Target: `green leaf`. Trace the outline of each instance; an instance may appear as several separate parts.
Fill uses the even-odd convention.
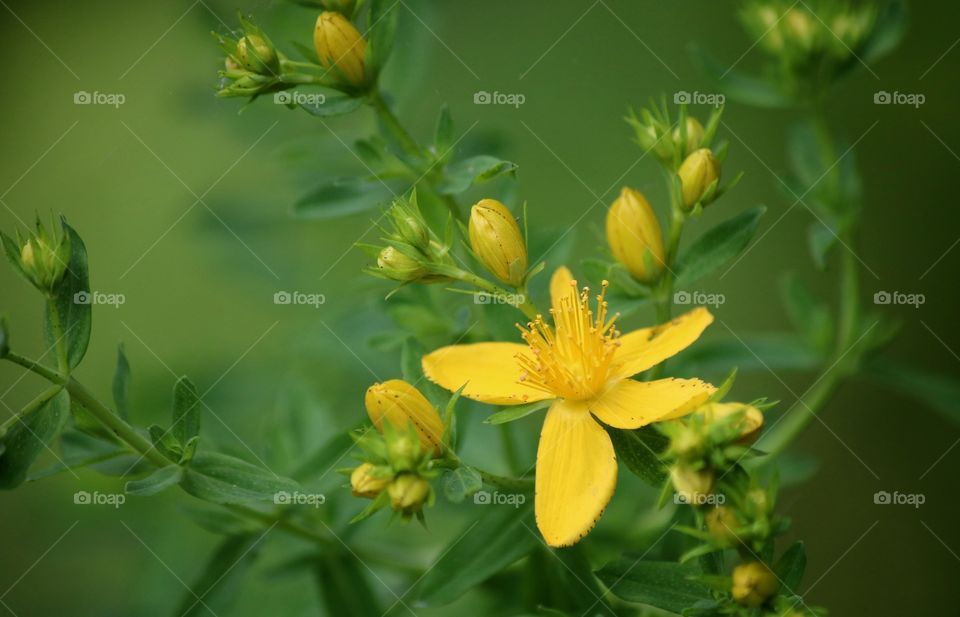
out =
[[[318,478],[322,477],[332,470],[338,463],[345,456],[353,449],[355,443],[348,432],[337,432],[317,450],[299,465],[291,474],[294,479],[303,481],[308,478]]]
[[[493,425],[506,423],[514,421],[548,407],[552,404],[553,400],[536,401],[528,404],[507,407],[499,411],[492,414],[484,420],[484,423]]]
[[[820,270],[826,269],[826,262],[830,251],[836,244],[838,240],[838,234],[823,222],[819,220],[811,223],[808,228],[808,247],[815,265]]]
[[[648,605],[678,614],[699,602],[712,600],[711,592],[706,586],[692,578],[700,574],[697,569],[672,562],[650,562],[624,557],[606,565],[596,573],[598,577],[614,595],[624,600]]]
[[[326,181],[309,193],[298,200],[294,205],[294,213],[298,216],[319,219],[329,219],[347,216],[373,209],[392,200],[394,196],[394,191],[377,179],[362,177],[340,177]]]
[[[722,62],[715,58],[698,45],[693,48],[693,58],[711,79],[713,87],[728,95],[732,99],[751,106],[770,108],[786,108],[794,105],[793,100],[778,89],[768,80],[748,75],[738,70],[731,69],[731,63]]]
[[[755,233],[761,217],[766,210],[765,206],[756,206],[718,225],[699,238],[684,254],[678,268],[678,285],[688,285],[711,273],[740,254],[747,246]]]
[[[679,374],[692,375],[725,374],[732,366],[736,366],[742,373],[759,371],[764,372],[786,370],[809,370],[817,368],[823,360],[823,356],[813,350],[794,334],[775,333],[759,335],[739,334],[738,337],[704,341],[697,344],[685,352],[678,362]]]
[[[451,153],[449,151],[454,142],[453,128],[453,124],[449,108],[445,103],[441,108],[436,125],[434,137],[434,152],[438,159],[442,161],[448,159]]]
[[[189,589],[183,596],[175,613],[176,617],[208,617],[212,615],[226,615],[241,594],[243,587],[243,580],[257,556],[259,543],[262,536],[246,535],[229,537],[220,544],[208,560],[198,578],[191,584]]]
[[[124,346],[122,343],[118,345],[117,354],[117,362],[112,383],[112,392],[113,398],[118,414],[125,419],[129,417],[129,406],[128,397],[130,378],[130,366],[125,354]]]
[[[413,337],[407,337],[401,350],[401,373],[403,379],[420,390],[437,409],[442,409],[448,401],[448,395],[444,390],[425,377],[422,367],[422,359],[426,352],[423,344]]]
[[[52,307],[47,308],[45,330],[48,347],[52,348],[57,341],[53,334],[51,309],[55,312],[63,331],[63,340],[66,344],[68,362],[71,368],[75,368],[83,358],[86,352],[91,332],[91,310],[87,255],[84,243],[78,234],[61,218],[64,235],[69,236],[71,255],[67,270],[54,292]]]
[[[470,523],[464,533],[456,534],[452,543],[440,552],[440,557],[424,577],[420,589],[420,600],[428,606],[440,606],[452,602],[468,591],[529,553],[541,543],[530,516],[530,504],[517,508],[509,506],[488,504],[475,506],[492,510],[475,522]]]
[[[183,447],[199,434],[201,418],[201,408],[202,404],[196,388],[186,377],[181,377],[174,386],[173,412],[171,430],[178,443]]]
[[[320,117],[329,117],[347,114],[359,108],[364,102],[363,98],[348,96],[327,96],[322,104],[318,103],[299,103],[302,108],[312,115]]]
[[[299,490],[299,485],[293,480],[276,475],[264,469],[237,458],[215,452],[199,452],[186,468],[180,484],[185,491],[201,499],[221,504],[242,503],[252,501],[275,501],[279,493],[291,493]]]
[[[878,358],[868,363],[864,373],[877,384],[900,392],[924,403],[950,421],[960,425],[960,381],[955,377],[931,373],[892,359]]]
[[[398,3],[391,0],[371,0],[370,5],[369,26],[367,37],[369,41],[365,57],[365,66],[374,80],[379,75],[389,58],[395,36],[397,17],[396,7]]]
[[[901,0],[890,0],[881,7],[869,39],[865,43],[862,50],[859,54],[867,64],[874,63],[897,48],[908,30],[909,22],[909,13],[906,3]]]
[[[182,478],[183,470],[179,465],[168,465],[157,470],[148,476],[138,480],[126,482],[125,491],[128,494],[142,496],[152,496],[168,488],[177,484]]]
[[[452,164],[447,166],[444,172],[444,179],[438,188],[440,193],[449,195],[462,193],[473,185],[487,181],[504,174],[513,174],[519,166],[514,163],[506,161],[488,155],[478,155]]]
[[[659,456],[666,449],[669,440],[655,429],[650,426],[635,430],[628,430],[605,427],[611,438],[618,457],[627,467],[630,471],[652,486],[660,487],[666,479],[667,468]]]
[[[326,608],[326,615],[363,616],[377,617],[384,615],[384,610],[377,600],[378,595],[370,584],[370,572],[355,555],[345,552],[333,552],[319,557],[314,570],[317,587]]]
[[[795,272],[788,272],[781,280],[781,295],[791,321],[810,346],[817,351],[825,352],[832,341],[833,335],[833,320],[828,306],[816,300],[812,294]]]
[[[16,272],[26,281],[32,285],[33,284],[29,277],[23,269],[20,256],[21,248],[18,242],[4,233],[0,231],[0,244],[2,244],[3,250],[9,262]]]
[[[10,350],[9,343],[10,339],[9,334],[9,329],[6,317],[0,314],[0,358],[4,358],[8,355]]]
[[[32,464],[59,432],[69,411],[70,397],[66,390],[60,390],[54,394],[37,409],[10,427],[5,435],[0,438],[0,489],[12,489],[23,483]]]
[[[459,503],[463,502],[465,498],[473,494],[482,488],[483,482],[480,473],[475,469],[466,465],[462,465],[456,469],[447,472],[444,476],[442,482],[443,491],[448,500],[454,503]]]
[[[791,595],[798,595],[798,589],[802,579],[806,566],[807,561],[803,542],[798,541],[792,545],[786,550],[774,566],[774,571],[782,584]]]

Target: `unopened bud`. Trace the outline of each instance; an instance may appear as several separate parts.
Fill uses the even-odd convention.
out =
[[[390,480],[377,476],[375,471],[376,467],[370,463],[363,463],[352,471],[350,478],[352,492],[354,496],[368,498],[375,498],[390,484]]]
[[[737,565],[732,574],[732,584],[731,593],[735,601],[741,605],[753,608],[759,607],[766,603],[776,593],[779,586],[777,578],[766,565],[757,561]]]
[[[707,424],[722,421],[733,416],[739,416],[733,426],[739,431],[739,443],[748,444],[756,440],[763,425],[764,421],[762,412],[756,407],[742,403],[726,403],[714,402],[702,406],[697,413],[701,414]]]
[[[678,464],[671,468],[670,475],[672,483],[682,502],[692,505],[705,505],[712,491],[714,480],[714,476],[711,470],[696,470],[682,464]]]
[[[388,489],[391,505],[394,510],[407,514],[413,514],[421,511],[424,504],[430,497],[431,487],[428,481],[414,474],[402,474],[391,482]]]
[[[606,217],[606,232],[608,244],[615,258],[636,278],[645,282],[651,282],[657,278],[662,270],[664,261],[664,250],[660,226],[651,206],[640,192],[624,186],[620,195],[612,204]]]
[[[317,19],[314,34],[314,42],[319,62],[334,75],[353,87],[359,88],[366,85],[366,71],[364,61],[367,43],[351,22],[340,13],[335,11],[323,11]]]
[[[493,199],[483,199],[473,206],[469,222],[469,236],[471,247],[484,266],[500,280],[515,287],[522,285],[527,269],[527,251],[523,235],[514,217],[502,203]]]
[[[695,117],[689,116],[686,119],[686,146],[682,156],[687,156],[699,148],[703,140],[705,130],[702,124]],[[680,144],[682,140],[682,134],[679,126],[673,131],[673,138],[675,143]]]
[[[392,458],[407,460],[414,458],[413,444],[406,444],[407,429],[410,424],[414,426],[424,451],[438,453],[442,451],[442,440],[445,428],[437,411],[421,392],[403,380],[395,379],[372,385],[366,392],[365,404],[368,415],[378,429],[382,430],[382,424],[385,419],[398,431],[396,445],[388,444]]]
[[[274,47],[261,36],[250,34],[240,39],[236,47],[235,60],[245,69],[251,72],[263,75],[276,75],[279,71],[279,59]]]
[[[740,541],[734,531],[739,525],[734,510],[731,508],[723,505],[719,505],[709,511],[705,516],[705,522],[707,530],[714,539],[720,544],[724,546],[730,546]]]
[[[702,148],[690,154],[683,162],[678,172],[682,187],[683,207],[688,210],[705,198],[709,196],[708,192],[719,180],[721,168],[710,149]]]
[[[419,261],[401,252],[392,246],[386,246],[378,255],[377,263],[380,270],[387,277],[394,280],[405,282],[418,280],[427,274],[426,270]]]

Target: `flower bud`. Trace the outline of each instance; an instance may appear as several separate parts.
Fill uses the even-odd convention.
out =
[[[614,256],[638,280],[651,282],[657,278],[662,269],[664,261],[664,251],[660,225],[650,205],[640,192],[624,186],[620,195],[613,203],[608,211],[606,221],[606,232],[608,244]]]
[[[680,499],[684,503],[696,506],[705,504],[713,488],[714,476],[711,470],[696,470],[681,463],[671,468],[670,473],[671,480]]]
[[[784,30],[790,40],[801,49],[808,51],[812,49],[815,45],[818,25],[815,18],[807,10],[796,8],[791,8],[783,18]]]
[[[375,474],[376,467],[370,463],[363,463],[354,469],[350,476],[351,486],[353,495],[358,497],[375,498],[390,484],[390,480],[380,477]]]
[[[670,452],[678,458],[689,460],[697,460],[703,457],[705,446],[704,434],[695,426],[684,425],[672,436],[670,446]]]
[[[262,37],[254,34],[249,34],[240,39],[237,43],[234,59],[245,69],[251,72],[263,75],[275,75],[279,73],[279,58],[273,46]]]
[[[753,608],[759,607],[766,603],[776,593],[779,586],[777,578],[766,565],[757,561],[740,564],[733,570],[731,592],[735,601],[741,605]]]
[[[439,454],[442,450],[442,443],[445,427],[437,411],[418,389],[403,380],[393,379],[370,387],[366,392],[365,403],[367,412],[376,427],[382,431],[382,424],[385,418],[398,432],[395,446],[388,445],[392,450],[391,457],[406,458],[412,457],[412,447],[408,448],[411,452],[400,452],[403,448],[402,443],[409,424],[413,424],[423,450]]]
[[[405,282],[418,280],[427,274],[426,270],[419,261],[401,252],[392,246],[388,246],[381,250],[378,256],[377,263],[380,270],[387,277],[394,280]]]
[[[719,505],[709,511],[705,516],[705,522],[707,530],[710,534],[720,545],[727,546],[731,546],[739,542],[739,539],[734,531],[739,525],[737,518],[733,509],[727,506]]]
[[[690,154],[683,162],[678,172],[682,186],[683,207],[688,210],[709,195],[705,195],[712,184],[718,181],[721,173],[720,166],[710,149],[702,148]]]
[[[429,498],[431,491],[431,487],[428,481],[414,474],[401,474],[390,483],[388,490],[392,508],[404,514],[413,514],[421,511],[424,504]]]
[[[493,199],[483,199],[473,206],[469,222],[469,236],[471,247],[484,266],[500,280],[515,287],[522,285],[527,271],[527,252],[523,235],[516,220],[503,204]]]
[[[353,24],[340,13],[333,11],[323,11],[317,19],[314,34],[314,44],[320,64],[333,74],[352,86],[359,88],[366,85],[366,71],[364,61],[367,43]]]
[[[756,407],[742,403],[724,403],[714,402],[703,406],[696,412],[702,415],[706,424],[721,421],[736,415],[740,416],[732,426],[739,430],[739,443],[748,444],[755,441],[764,423],[762,412]]]
[[[686,119],[686,147],[682,155],[687,156],[699,148],[703,140],[705,130],[702,124],[695,117],[689,116]],[[676,144],[680,144],[682,139],[680,127],[678,126],[673,133],[673,139]]]
[[[49,235],[38,221],[36,232],[20,242],[20,250],[19,259],[21,268],[33,285],[38,289],[46,293],[51,293],[57,286],[66,273],[71,251],[69,237],[65,235]]]

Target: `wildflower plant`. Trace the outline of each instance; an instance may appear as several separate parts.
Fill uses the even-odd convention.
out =
[[[125,493],[145,497],[176,488],[208,504],[226,543],[249,540],[255,531],[277,528],[311,549],[283,567],[318,572],[328,614],[387,615],[391,599],[371,591],[368,561],[412,580],[417,606],[442,607],[525,569],[548,580],[525,594],[503,592],[495,599],[503,614],[642,615],[651,606],[671,614],[755,617],[822,615],[797,593],[806,562],[803,544],[778,545],[790,522],[777,511],[777,458],[826,403],[839,383],[856,373],[888,338],[865,327],[855,264],[841,251],[842,290],[836,317],[793,278],[785,285],[788,310],[798,323],[797,340],[812,351],[824,371],[808,394],[765,431],[768,416],[781,411],[757,392],[734,391],[737,368],[728,353],[713,354],[723,373],[699,373],[687,354],[710,351],[713,314],[705,306],[679,311],[675,295],[738,257],[752,240],[765,207],[748,208],[683,244],[684,233],[726,207],[743,175],[728,167],[722,105],[704,117],[661,96],[627,112],[624,138],[633,140],[664,179],[665,204],[624,186],[600,220],[607,246],[592,258],[552,262],[530,249],[532,230],[550,216],[532,194],[525,203],[499,185],[511,182],[518,165],[487,153],[458,159],[452,115],[441,108],[433,138],[423,143],[403,125],[380,86],[389,61],[397,29],[397,3],[380,0],[301,0],[318,12],[294,51],[280,49],[285,36],[267,32],[243,16],[236,32],[215,35],[225,56],[218,95],[256,100],[274,94],[280,113],[304,111],[321,119],[372,109],[378,132],[356,144],[365,169],[352,176],[325,180],[296,203],[297,214],[318,219],[363,211],[373,216],[377,239],[357,246],[368,254],[367,274],[400,333],[380,345],[398,359],[392,379],[371,385],[340,411],[357,425],[348,433],[310,436],[321,443],[311,469],[337,466],[343,475],[336,513],[299,508],[290,496],[306,492],[314,478],[295,467],[286,478],[212,446],[201,430],[205,402],[187,377],[175,381],[169,422],[143,427],[128,403],[130,366],[120,346],[109,404],[80,381],[74,371],[86,355],[92,329],[90,306],[74,299],[90,290],[90,266],[81,236],[63,219],[28,236],[0,236],[8,261],[42,297],[53,363],[19,355],[6,320],[0,321],[0,357],[50,382],[37,398],[0,425],[0,487],[13,490],[25,482],[42,451],[58,441],[76,450],[64,465],[71,469],[124,460]],[[747,0],[741,17],[769,58],[762,78],[732,80],[731,99],[749,103],[799,106],[813,115],[790,146],[820,167],[796,166],[797,183],[820,171],[828,177],[813,198],[819,217],[811,233],[813,259],[824,264],[838,240],[852,243],[861,212],[856,168],[832,163],[837,143],[821,109],[834,83],[856,66],[855,56],[888,52],[901,25],[895,9],[825,1],[798,5],[778,0]],[[447,519],[467,521],[426,570],[417,558],[389,546],[361,547],[353,541],[373,526],[417,521],[429,529],[449,527]],[[676,539],[671,553],[643,561],[630,556],[650,549],[623,517],[603,517],[609,505],[635,513],[664,510],[660,531]],[[486,414],[483,431],[498,432],[508,461],[463,447],[458,426],[466,414]],[[453,311],[476,316],[477,329],[449,325]],[[536,449],[535,461],[523,461],[513,447],[519,440]],[[307,102],[288,93],[312,88],[327,96]],[[406,546],[428,536],[415,525],[405,529]],[[625,472],[653,488],[646,494],[621,479]],[[471,187],[486,194],[470,206],[461,196]],[[581,583],[564,595],[547,590],[572,581]],[[482,509],[497,496],[514,507]],[[385,200],[381,190],[388,181],[401,188]],[[349,467],[340,462],[347,451],[357,460]],[[419,319],[398,316],[402,304]],[[536,416],[534,433],[522,429]]]

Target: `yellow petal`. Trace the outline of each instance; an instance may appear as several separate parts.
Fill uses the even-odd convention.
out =
[[[606,424],[613,427],[625,429],[636,429],[656,421],[685,415],[707,400],[716,391],[715,387],[698,379],[679,379],[670,378],[647,382],[625,380],[621,381],[608,390],[598,398],[588,402],[589,410]]]
[[[554,310],[559,310],[561,299],[566,297],[570,294],[572,289],[576,292],[574,286],[570,284],[574,280],[571,272],[566,266],[561,266],[554,271],[550,281],[550,287],[551,305]]]
[[[422,364],[425,375],[433,382],[453,392],[466,384],[462,396],[490,404],[515,405],[552,398],[553,394],[536,390],[519,382],[522,372],[516,356],[520,354],[529,355],[528,347],[522,344],[498,342],[445,346],[423,357]]]
[[[675,355],[696,341],[708,325],[713,321],[713,317],[707,309],[701,307],[688,312],[667,323],[654,327],[637,330],[620,337],[620,346],[615,361],[618,366],[615,370],[618,376],[628,377],[648,369]]]
[[[444,432],[444,425],[437,411],[421,392],[412,385],[402,380],[395,379],[372,385],[366,392],[365,403],[369,417],[377,428],[381,429],[384,418],[399,430],[406,430],[409,422],[413,424],[424,447],[439,453],[442,449],[442,439]]]
[[[537,457],[535,509],[537,525],[547,544],[556,547],[573,545],[589,532],[600,518],[614,491],[617,475],[616,457],[611,440],[606,432],[592,417],[583,402],[559,400],[548,411],[541,434]]]

